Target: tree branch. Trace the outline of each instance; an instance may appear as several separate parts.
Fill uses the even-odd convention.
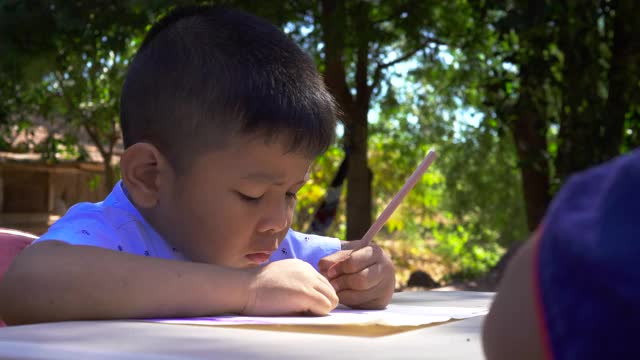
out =
[[[428,44],[447,45],[443,42],[435,38],[429,37],[422,42],[419,46],[405,54],[392,61],[383,64],[379,64],[378,67],[384,69],[392,66],[396,64],[407,60],[417,53],[419,51],[425,48]]]
[[[414,7],[416,2],[417,1],[410,1],[400,6],[394,11],[386,17],[385,17],[371,21],[373,25],[380,24],[386,22],[391,21],[398,18],[404,13],[408,13],[410,9]]]
[[[96,132],[92,131],[91,127],[88,125],[86,121],[83,121],[82,126],[96,146],[98,150],[103,158],[104,161],[106,161],[106,155],[108,155],[107,151],[103,148],[102,143],[100,142],[98,134]]]
[[[428,37],[418,46],[410,51],[395,59],[389,62],[385,63],[378,63],[374,72],[373,79],[369,91],[372,92],[379,84],[381,80],[382,72],[385,69],[407,60],[412,57],[417,53],[425,48],[428,44],[447,45],[442,41],[432,37]]]

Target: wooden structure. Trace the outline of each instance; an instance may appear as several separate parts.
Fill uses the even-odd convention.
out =
[[[0,153],[0,227],[17,229],[37,234],[42,234],[50,224],[66,212],[67,208],[76,203],[84,201],[97,202],[102,200],[108,193],[103,180],[103,164],[99,163],[67,162],[58,162],[49,164],[30,154]]]

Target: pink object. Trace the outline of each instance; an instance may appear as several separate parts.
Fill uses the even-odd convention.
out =
[[[425,158],[415,171],[411,175],[400,190],[394,197],[370,228],[360,241],[360,242],[354,251],[368,246],[377,233],[378,233],[408,193],[415,185],[435,159],[437,155],[435,151],[429,149],[429,151]]]
[[[0,228],[0,282],[14,259],[21,251],[37,238],[37,236],[28,233],[10,229]],[[4,322],[0,321],[0,327],[5,326]]]

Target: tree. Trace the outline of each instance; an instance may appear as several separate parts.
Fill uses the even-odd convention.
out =
[[[609,139],[600,159],[606,160],[616,156],[623,145],[624,131],[626,127],[630,136],[635,135],[637,139],[640,132],[638,125],[640,121],[640,40],[638,36],[640,29],[640,20],[637,15],[640,11],[640,3],[632,0],[616,0],[611,2],[611,8],[605,9],[608,13],[613,12],[611,59],[608,72],[608,82],[607,97],[604,112],[608,117],[609,126],[605,128],[601,138]],[[640,142],[630,143],[631,148],[640,146]]]
[[[458,17],[444,17],[455,12],[458,2],[447,2],[435,5],[417,1],[380,1],[374,4],[364,1],[350,1],[322,0],[320,5],[319,24],[322,37],[322,66],[327,84],[337,100],[343,113],[342,117],[345,127],[344,146],[349,155],[347,182],[347,238],[354,239],[361,237],[370,226],[372,213],[371,190],[372,173],[368,165],[368,117],[373,98],[381,95],[380,85],[392,67],[411,58],[419,52],[426,50],[431,46],[444,42],[433,34],[440,34],[443,26],[452,24]]]
[[[492,109],[498,114],[502,124],[510,129],[516,144],[521,172],[529,227],[531,231],[540,223],[553,193],[564,180],[573,173],[609,159],[625,149],[621,146],[626,126],[630,134],[634,134],[634,116],[638,101],[638,43],[631,34],[638,32],[638,20],[631,15],[638,5],[632,1],[591,1],[535,2],[515,0],[509,1],[475,2],[475,16],[478,21],[496,29],[502,46],[488,45],[493,50],[493,58],[509,59],[516,67],[515,75],[496,69],[492,70],[498,77],[484,82],[485,89]],[[508,93],[515,93],[515,99]]]
[[[520,165],[523,190],[527,212],[527,223],[530,231],[536,228],[544,215],[551,199],[550,184],[551,180],[548,159],[548,151],[547,134],[550,122],[548,113],[549,93],[543,90],[548,86],[550,75],[550,65],[549,55],[545,56],[545,51],[548,47],[550,32],[545,24],[547,20],[545,12],[546,4],[541,1],[535,2],[519,1],[511,16],[516,16],[516,33],[518,37],[518,44],[521,50],[515,52],[514,57],[519,70],[519,96],[514,106],[501,114],[506,121],[513,137]]]
[[[350,155],[349,159],[347,213],[347,238],[359,238],[372,222],[371,173],[367,164],[368,115],[374,98],[381,95],[381,84],[393,66],[409,59],[417,53],[441,42],[434,34],[446,25],[454,29],[448,16],[459,5],[454,1],[431,5],[418,1],[381,1],[375,4],[367,1],[339,1],[329,0],[303,4],[295,1],[281,3],[276,6],[238,0],[225,2],[267,17],[279,25],[300,30],[310,26],[314,31],[297,38],[316,58],[329,86],[339,103],[345,128],[343,142]],[[38,81],[23,81],[22,85],[29,85],[29,90],[47,94],[39,99],[44,101],[36,111],[53,118],[62,118],[73,129],[87,133],[103,156],[105,164],[110,163],[114,142],[117,138],[117,102],[122,75],[135,40],[153,15],[167,10],[165,1],[152,2],[143,8],[135,1],[78,3],[40,1],[30,6],[16,3],[4,7],[5,18],[13,19],[12,25],[19,23],[33,26],[5,27],[14,48],[23,54],[32,51],[44,66],[39,71]],[[43,45],[32,49],[25,45],[31,37]],[[106,178],[110,184],[113,180],[110,166],[106,166]],[[289,32],[296,39],[296,32]]]
[[[136,43],[156,8],[153,3],[143,4],[136,1],[101,1],[93,2],[37,1],[33,2],[5,2],[0,9],[0,19],[2,38],[2,48],[10,55],[3,59],[1,78],[6,80],[8,85],[2,89],[4,123],[8,122],[20,114],[23,120],[36,115],[67,124],[69,134],[78,137],[82,131],[89,137],[102,156],[105,169],[105,181],[108,188],[116,182],[112,161],[115,145],[119,138],[118,122],[120,89],[128,60]]]

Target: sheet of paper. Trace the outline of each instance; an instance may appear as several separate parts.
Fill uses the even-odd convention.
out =
[[[418,326],[447,321],[453,319],[463,319],[487,314],[488,310],[483,308],[438,307],[424,306],[395,305],[391,304],[384,310],[355,310],[344,307],[339,307],[326,316],[293,316],[271,317],[228,316],[158,319],[149,319],[145,321],[173,324],[198,325],[267,325],[271,324],[284,325],[374,325],[397,326]]]

